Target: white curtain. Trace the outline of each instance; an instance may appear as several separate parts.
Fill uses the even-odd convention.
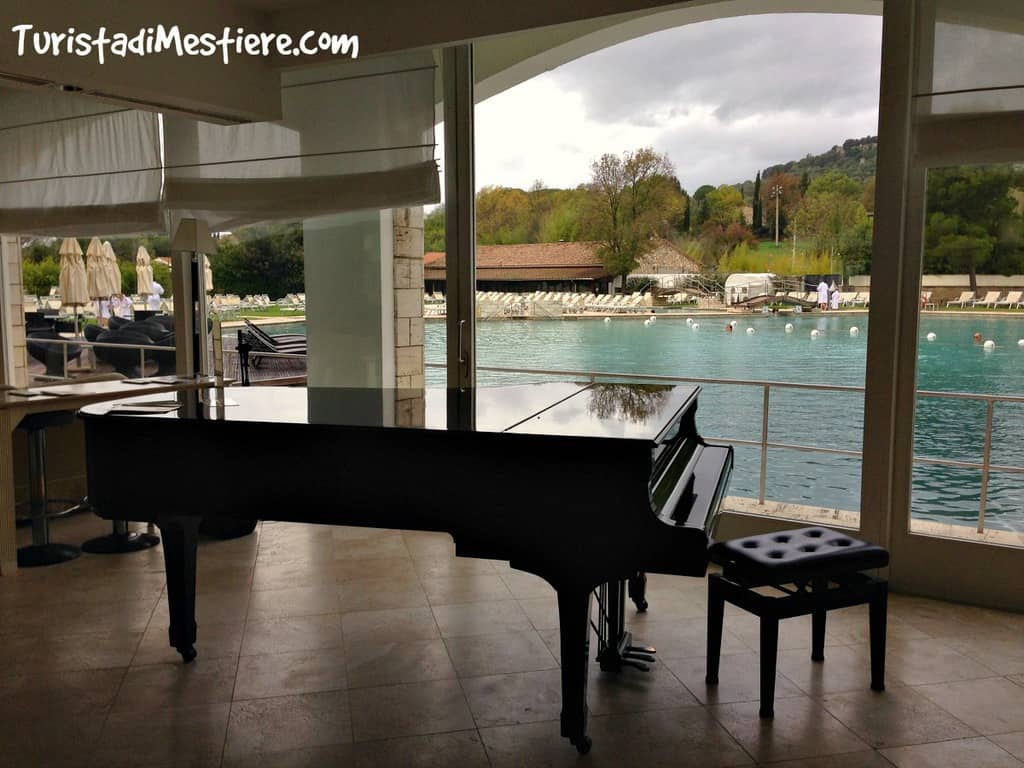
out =
[[[95,234],[127,233],[162,229],[160,147],[157,115],[125,108],[85,97],[39,90],[21,91],[0,88],[0,231],[33,234],[87,236]]]
[[[282,121],[224,127],[170,115],[164,117],[166,164],[166,204],[174,219],[188,217],[206,220],[213,231],[274,219],[295,219],[354,210],[403,206],[439,202],[439,180],[434,155],[434,61],[429,52],[354,62],[349,61],[286,71],[282,76]]]

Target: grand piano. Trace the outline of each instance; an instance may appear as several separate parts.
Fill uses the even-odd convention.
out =
[[[459,556],[507,560],[512,567],[543,577],[556,590],[560,623],[562,695],[561,732],[582,753],[589,751],[586,697],[592,593],[599,585],[623,582],[641,571],[692,576],[705,575],[709,539],[732,466],[732,448],[705,443],[696,430],[698,386],[547,383],[475,390],[475,423],[449,428],[454,399],[466,396],[439,389],[420,390],[419,415],[382,418],[393,403],[408,403],[398,391],[257,387],[179,393],[177,404],[146,406],[146,398],[84,408],[89,499],[103,518],[155,522],[163,535],[170,617],[169,640],[187,662],[196,656],[195,590],[198,527],[202,518],[254,519],[449,532]],[[124,487],[124,455],[148,450],[158,445],[177,481],[168,483],[142,502]]]

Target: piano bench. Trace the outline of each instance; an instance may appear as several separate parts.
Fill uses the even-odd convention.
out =
[[[773,718],[779,619],[812,614],[812,661],[823,662],[826,615],[828,610],[869,603],[871,674],[871,689],[884,691],[884,663],[888,582],[863,572],[886,566],[890,560],[887,550],[823,527],[808,527],[715,543],[709,550],[709,559],[722,567],[722,572],[708,575],[707,685],[717,685],[725,603],[736,605],[760,618],[760,718]],[[782,595],[763,594],[758,588],[770,587]]]

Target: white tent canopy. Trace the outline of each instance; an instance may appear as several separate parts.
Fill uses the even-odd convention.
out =
[[[214,231],[262,221],[296,219],[354,210],[406,206],[440,201],[438,174],[434,156],[434,61],[430,51],[366,60],[333,62],[286,71],[282,75],[282,121],[219,126],[174,115],[162,115],[162,128],[158,114],[122,108],[82,96],[0,89],[0,231],[52,235],[170,231],[181,218],[204,219]]]

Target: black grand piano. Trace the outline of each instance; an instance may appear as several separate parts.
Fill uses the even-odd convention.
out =
[[[560,627],[562,690],[561,732],[582,752],[588,751],[586,695],[592,592],[603,583],[620,583],[641,571],[694,576],[706,573],[708,540],[732,466],[732,448],[707,444],[697,433],[695,419],[699,387],[685,386],[555,383],[476,389],[473,428],[449,428],[446,413],[454,394],[443,389],[420,390],[419,414],[382,418],[397,403],[409,404],[398,391],[260,387],[179,393],[178,404],[145,408],[146,398],[85,408],[89,500],[104,518],[156,522],[163,535],[170,617],[169,640],[187,662],[196,657],[195,590],[198,528],[202,517],[256,519],[447,532],[453,536],[457,555],[501,560],[546,579],[557,592]],[[136,446],[140,453],[157,444],[179,482],[170,482],[142,503],[124,488],[123,457]],[[394,426],[402,420],[422,426]]]

